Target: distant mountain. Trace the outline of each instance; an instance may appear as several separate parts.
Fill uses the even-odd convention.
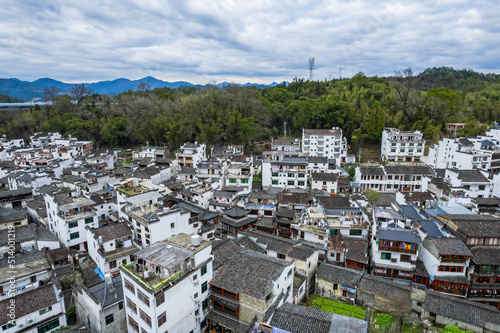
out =
[[[46,87],[55,86],[61,89],[61,94],[68,94],[73,84],[66,83],[49,78],[41,78],[32,82],[24,81],[14,78],[8,79],[0,79],[0,94],[4,94],[26,101],[31,101],[36,98],[43,98],[43,92]],[[151,89],[165,87],[173,89],[188,86],[201,86],[184,81],[168,82],[149,76],[138,80],[132,80],[121,78],[110,81],[102,81],[94,83],[85,83],[85,85],[93,88],[95,93],[110,95],[114,95],[131,90],[135,91],[141,82],[147,83]],[[259,88],[263,88],[267,85],[247,83],[242,86],[255,86]],[[222,87],[234,84],[232,83],[224,82],[216,85]],[[274,86],[278,84],[274,82],[268,86]]]

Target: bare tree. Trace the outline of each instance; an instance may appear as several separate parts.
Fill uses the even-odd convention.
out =
[[[76,101],[78,106],[80,105],[81,101],[85,98],[89,96],[94,92],[94,88],[86,87],[83,83],[81,84],[74,84],[74,85],[70,90],[70,94],[74,97]]]
[[[408,115],[411,113],[410,107],[411,93],[415,87],[418,80],[417,75],[416,77],[410,67],[402,71],[395,71],[395,74],[393,84],[395,88],[402,103],[403,108],[403,112]]]
[[[55,106],[55,101],[61,91],[61,90],[59,87],[55,86],[49,86],[51,87],[46,87],[43,92],[44,96],[44,101],[50,101],[52,102],[52,106]]]
[[[150,87],[150,85],[146,82],[141,81],[137,88],[137,92],[139,92],[142,94],[140,95],[146,96],[148,94]]]

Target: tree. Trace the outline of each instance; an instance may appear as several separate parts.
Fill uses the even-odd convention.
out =
[[[394,82],[393,80],[393,85],[401,101],[404,113],[411,116],[411,111],[409,107],[411,96],[411,92],[415,87],[418,80],[417,75],[416,77],[410,67],[402,71],[395,71]]]
[[[49,86],[51,87],[46,87],[43,92],[44,101],[48,101],[52,102],[53,107],[55,104],[56,99],[59,95],[61,91],[61,90],[59,87],[55,86]]]
[[[70,94],[74,97],[76,101],[78,106],[79,106],[82,100],[93,93],[94,89],[89,87],[86,87],[83,83],[81,84],[74,84],[74,85],[70,90]]]
[[[138,86],[137,88],[137,92],[140,92],[143,96],[147,95],[148,91],[150,90],[150,86],[147,82],[141,81]]]
[[[102,136],[104,141],[108,144],[114,146],[127,144],[127,133],[126,131],[127,127],[127,123],[126,119],[119,117],[114,117],[107,122],[103,127],[101,131]]]
[[[371,203],[377,202],[379,196],[377,192],[372,189],[367,189],[364,193],[365,195]]]

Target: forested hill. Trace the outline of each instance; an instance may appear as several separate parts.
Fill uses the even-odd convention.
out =
[[[148,143],[158,145],[169,144],[175,149],[185,142],[195,140],[217,145],[230,144],[245,144],[281,136],[286,121],[288,137],[300,137],[302,128],[322,128],[341,127],[352,146],[379,142],[383,127],[395,127],[405,130],[421,130],[430,143],[446,134],[446,122],[467,122],[462,134],[475,135],[485,131],[487,127],[500,118],[500,86],[497,75],[476,73],[469,70],[457,71],[451,68],[433,68],[416,75],[410,70],[404,70],[389,78],[367,77],[361,72],[349,79],[326,81],[310,81],[295,79],[290,83],[260,89],[255,87],[229,86],[221,88],[210,86],[199,88],[195,87],[143,89],[120,94],[112,98],[104,95],[94,94],[82,99],[80,105],[75,105],[67,94],[57,97],[54,108],[36,108],[21,114],[1,113],[0,134],[5,134],[9,137],[27,137],[35,131],[58,131],[65,135],[72,135],[84,140],[92,140],[100,146],[127,146]]]

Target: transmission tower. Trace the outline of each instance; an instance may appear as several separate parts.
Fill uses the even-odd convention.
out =
[[[314,67],[315,59],[316,58],[312,57],[310,58],[309,59],[309,67],[310,81],[313,81],[314,79]]]

